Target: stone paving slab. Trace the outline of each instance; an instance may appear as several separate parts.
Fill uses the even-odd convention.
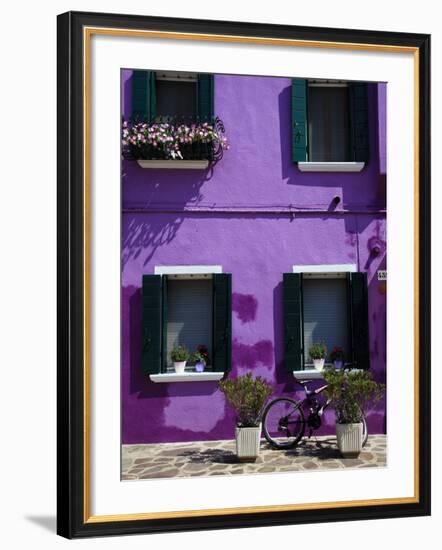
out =
[[[355,459],[344,459],[338,451],[335,437],[326,436],[304,439],[295,449],[281,450],[272,449],[263,439],[261,443],[260,454],[255,462],[244,463],[239,461],[235,453],[235,441],[231,440],[182,443],[122,445],[122,480],[128,480],[206,476],[266,473],[327,470],[351,468],[386,467],[387,440],[385,435],[369,436],[367,443],[359,457]]]

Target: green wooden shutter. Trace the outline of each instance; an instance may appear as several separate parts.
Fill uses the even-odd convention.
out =
[[[168,359],[167,354],[167,337],[168,333],[167,329],[168,317],[168,284],[167,277],[165,274],[162,278],[162,299],[161,308],[162,320],[161,324],[162,328],[161,343],[161,365],[164,372],[167,370],[167,363]]]
[[[212,74],[198,74],[197,104],[197,111],[199,118],[202,122],[210,122],[214,115],[214,78]]]
[[[307,106],[307,92],[308,88],[306,79],[292,79],[291,96],[292,120],[292,158],[293,162],[302,162],[308,160],[308,129]]]
[[[149,110],[150,108],[149,117],[149,121],[154,123],[156,116],[156,73],[151,71],[150,70],[149,85],[150,92],[149,97]]]
[[[141,363],[143,374],[156,374],[161,372],[161,309],[162,279],[160,275],[143,275],[142,282],[142,358]]]
[[[303,316],[302,293],[302,274],[298,273],[284,273],[283,278],[283,295],[284,317],[285,351],[285,370],[289,372],[303,370],[304,366],[303,339]]]
[[[213,274],[213,337],[213,370],[219,372],[226,372],[231,370],[231,313],[232,309],[231,284],[231,274]]]
[[[368,101],[367,84],[363,83],[353,83],[349,85],[350,113],[350,137],[352,160],[359,162],[368,162],[369,158],[369,145],[368,122]]]
[[[350,285],[351,325],[352,346],[353,358],[353,363],[356,368],[368,369],[370,365],[369,350],[368,306],[368,297],[367,274],[362,272],[349,273]]]
[[[156,96],[155,73],[151,71],[138,70],[134,70],[132,76],[132,118],[134,121],[141,120],[150,122],[155,118],[156,112],[155,106],[156,102],[155,100]]]

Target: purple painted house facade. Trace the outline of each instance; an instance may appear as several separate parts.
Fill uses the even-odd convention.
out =
[[[308,81],[298,97],[299,82],[288,78],[214,75],[212,81],[213,114],[222,120],[230,147],[219,161],[202,169],[170,168],[171,160],[160,168],[143,168],[134,160],[122,160],[122,444],[233,439],[235,418],[216,380],[166,381],[170,365],[169,348],[181,325],[170,321],[174,315],[186,314],[195,332],[205,313],[200,309],[206,298],[203,281],[213,294],[206,320],[211,342],[203,341],[213,359],[221,353],[219,364],[209,365],[206,372],[230,377],[249,372],[263,377],[274,387],[274,395],[295,396],[299,389],[292,371],[310,368],[306,342],[325,338],[323,330],[337,331],[352,323],[343,337],[346,361],[358,363],[352,350],[360,337],[349,288],[358,273],[364,286],[368,332],[363,366],[369,367],[377,381],[386,382],[386,283],[379,278],[379,270],[386,270],[386,92],[384,84],[365,84],[366,96],[351,100],[364,104],[368,133],[364,161],[350,155],[343,163],[324,165],[307,152],[304,161],[295,159],[298,148],[308,151],[315,139],[319,151],[328,148],[327,142],[321,145],[314,134],[314,121],[299,125],[297,118],[298,98],[305,107],[304,93],[309,94],[308,109],[321,119],[321,95],[330,83]],[[159,301],[153,315],[169,315],[169,321],[160,318],[162,332],[153,344],[143,325],[152,305],[143,295],[143,275],[155,276],[161,288],[156,289]],[[295,337],[295,362],[290,345],[290,318],[285,284],[304,280],[303,295],[294,323],[303,323]],[[133,72],[122,70],[122,109],[124,118],[131,118],[134,109]],[[384,401],[368,414],[369,433],[385,433],[386,423]],[[357,133],[354,111],[347,115],[343,110],[340,125],[350,129],[349,145],[345,136],[343,148],[351,149]],[[202,281],[187,303],[180,283]],[[330,410],[321,429],[323,434],[334,432],[334,415]],[[143,355],[148,347],[159,360],[143,369]],[[320,298],[329,281],[340,281],[328,297]],[[220,274],[230,274],[219,294],[216,285]],[[219,345],[219,321],[226,324],[225,340]],[[341,281],[350,296],[338,304]],[[327,319],[324,311],[341,311],[339,320]],[[344,89],[348,96],[348,85],[340,82],[334,89]],[[168,308],[164,311],[165,289],[167,278]],[[328,347],[342,345],[341,341],[328,340]],[[219,308],[224,308],[224,318],[218,319]],[[318,314],[319,325],[311,320]],[[327,122],[333,127],[337,118]]]

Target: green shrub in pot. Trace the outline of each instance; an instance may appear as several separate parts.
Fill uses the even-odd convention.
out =
[[[237,413],[237,422],[235,431],[237,455],[240,461],[254,461],[258,457],[261,434],[261,419],[263,410],[266,403],[273,391],[272,387],[261,377],[252,378],[252,374],[248,373],[233,379],[222,380],[219,385],[221,390],[225,395],[228,401]]]

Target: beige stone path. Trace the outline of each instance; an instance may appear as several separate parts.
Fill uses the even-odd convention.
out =
[[[235,455],[235,441],[210,441],[187,443],[173,443],[138,445],[122,445],[122,480],[224,475],[288,472],[293,471],[310,471],[349,468],[386,467],[386,435],[376,435],[370,437],[358,459],[343,459],[337,450],[335,437],[327,436],[303,440],[301,444],[292,450],[272,450],[264,440],[261,443],[260,455],[254,463],[240,463]]]

